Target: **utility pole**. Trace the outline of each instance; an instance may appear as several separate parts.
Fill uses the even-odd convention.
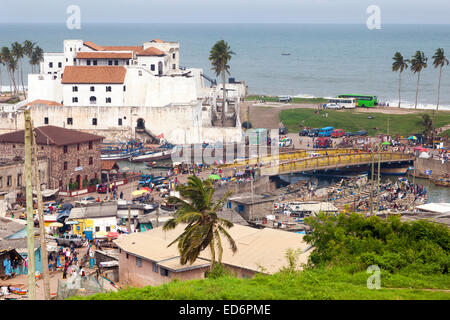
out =
[[[24,133],[25,153],[25,166],[26,188],[26,197],[27,219],[27,237],[28,259],[28,287],[29,299],[36,300],[35,266],[34,227],[33,206],[32,191],[32,176],[31,153],[31,119],[30,112],[27,108],[24,113],[25,117],[25,129]]]
[[[159,211],[160,205],[158,202],[158,205],[156,209],[156,227],[159,227]]]
[[[374,153],[373,148],[372,146],[371,155],[371,165],[372,163],[371,178],[370,195],[370,213],[372,216],[373,212],[373,192],[374,174]]]
[[[36,133],[33,126],[33,122],[31,121],[32,138],[34,170],[34,179],[37,196],[38,208],[38,212],[40,235],[41,252],[42,258],[41,256],[43,271],[44,295],[44,300],[50,300],[50,286],[49,277],[48,258],[47,247],[45,237],[45,231],[43,209],[43,204],[41,190],[40,185],[40,179],[38,167],[37,150],[36,137]]]
[[[379,205],[380,205],[379,201],[379,197],[380,181],[380,172],[381,154],[381,142],[378,146],[378,164],[377,181],[377,213],[379,210]]]
[[[128,219],[127,223],[128,229],[128,234],[131,234],[131,226],[130,222],[131,218],[131,214],[130,210],[131,212],[130,204],[128,204]]]

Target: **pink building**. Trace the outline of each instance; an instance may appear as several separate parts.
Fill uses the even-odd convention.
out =
[[[204,250],[193,264],[181,265],[177,244],[167,247],[175,238],[183,232],[184,226],[180,225],[173,230],[165,232],[161,227],[144,232],[122,236],[115,241],[119,249],[119,281],[124,284],[139,287],[151,285],[156,286],[169,282],[175,279],[182,280],[203,279],[210,265],[210,254],[208,249]],[[306,263],[309,255],[308,246],[303,240],[303,235],[269,228],[259,229],[239,225],[235,225],[228,231],[236,243],[238,250],[234,255],[224,239],[223,242],[224,249],[222,263],[232,270],[238,277],[250,278],[256,273],[272,274],[277,272],[288,264],[284,254],[289,248],[300,251],[298,263]]]

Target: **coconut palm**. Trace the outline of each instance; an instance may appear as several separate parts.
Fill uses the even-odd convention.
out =
[[[15,76],[13,71],[12,73],[11,65],[15,70],[17,66],[12,55],[10,50],[9,47],[4,46],[1,50],[0,54],[9,76],[10,81],[10,91],[13,92],[13,85],[14,87],[14,93],[16,93],[17,89],[15,81]]]
[[[34,67],[37,66],[38,66],[38,71],[40,74],[40,63],[44,60],[43,55],[44,53],[42,49],[38,46],[36,46],[33,50],[32,55],[31,53],[30,63],[32,66],[32,70],[34,74]]]
[[[410,67],[411,71],[415,74],[417,73],[418,74],[417,85],[416,94],[415,109],[417,108],[418,96],[420,78],[420,74],[423,69],[427,67],[427,62],[428,58],[426,57],[422,51],[417,51],[415,55],[413,56],[411,60],[407,60],[406,62],[410,63]]]
[[[217,211],[221,209],[231,192],[227,193],[220,200],[216,202],[212,200],[214,189],[210,180],[203,181],[195,175],[188,177],[188,184],[178,186],[177,189],[182,197],[189,200],[189,202],[177,197],[169,197],[168,202],[177,205],[178,208],[173,217],[163,225],[163,230],[171,230],[181,223],[187,224],[183,233],[168,245],[170,246],[177,241],[180,254],[180,263],[183,265],[188,262],[192,264],[198,257],[201,251],[209,247],[211,254],[211,270],[216,262],[216,248],[218,251],[218,262],[221,263],[223,250],[221,235],[227,239],[233,253],[237,251],[237,247],[235,242],[226,230],[234,225],[230,221],[217,217]]]
[[[25,55],[25,51],[23,46],[19,43],[16,40],[11,46],[11,51],[13,55],[18,63],[19,77],[20,83],[21,81],[23,93],[26,99],[26,96],[23,79],[23,71],[22,60]]]
[[[394,61],[392,65],[392,71],[395,72],[399,71],[399,99],[398,106],[400,109],[401,101],[401,75],[404,70],[408,68],[408,65],[400,52],[396,52],[393,58]]]
[[[222,75],[223,89],[223,95],[222,116],[221,121],[222,119],[222,126],[226,125],[225,124],[226,96],[225,79],[225,73],[230,74],[229,69],[230,68],[228,64],[231,59],[231,55],[235,53],[231,49],[227,42],[220,40],[213,46],[210,52],[209,60],[211,61],[212,66],[211,70],[215,71],[216,76]]]
[[[440,85],[441,81],[442,69],[445,65],[449,65],[449,61],[446,57],[444,53],[444,49],[440,48],[438,48],[435,53],[435,55],[431,58],[435,59],[433,61],[434,68],[438,68],[439,66],[440,70],[438,85],[438,93],[437,106],[436,110],[438,110],[439,106],[440,98]]]

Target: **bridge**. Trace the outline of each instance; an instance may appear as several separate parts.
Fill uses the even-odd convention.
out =
[[[239,171],[248,164],[253,165],[262,161],[262,166],[260,166],[258,171],[261,176],[270,176],[316,170],[335,169],[345,167],[367,165],[373,162],[388,163],[399,163],[413,161],[415,155],[391,152],[372,153],[354,149],[323,149],[321,150],[298,150],[271,156],[254,157],[240,161],[238,160],[232,164],[228,164],[220,167],[225,171],[225,176],[232,174],[234,167]]]

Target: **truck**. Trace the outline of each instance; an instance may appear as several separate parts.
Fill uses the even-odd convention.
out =
[[[60,237],[58,237],[54,240],[56,240],[58,246],[63,245],[61,246],[79,247],[77,248],[82,247],[85,241],[82,237],[81,237],[77,235],[67,234]]]

